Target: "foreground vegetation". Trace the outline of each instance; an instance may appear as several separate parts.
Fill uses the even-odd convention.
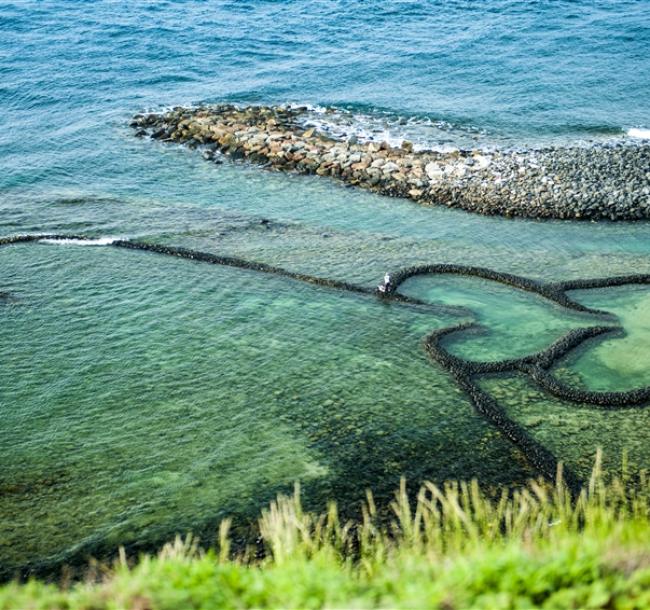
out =
[[[524,489],[492,498],[481,492],[477,483],[448,483],[442,488],[426,483],[412,503],[402,485],[391,508],[395,517],[389,525],[379,518],[370,494],[360,524],[342,523],[333,504],[323,516],[304,513],[301,507],[298,488],[293,497],[281,497],[263,512],[258,525],[267,551],[265,559],[256,559],[253,553],[234,556],[230,549],[227,520],[221,524],[218,548],[203,553],[190,537],[166,545],[157,556],[142,556],[134,566],[123,556],[99,578],[63,588],[38,582],[11,583],[0,588],[0,609],[47,608],[67,609],[292,608],[475,608],[650,608],[650,482],[643,472],[632,482],[625,476],[607,482],[601,473],[598,461],[588,486],[572,499],[559,474],[555,487],[533,481]]]

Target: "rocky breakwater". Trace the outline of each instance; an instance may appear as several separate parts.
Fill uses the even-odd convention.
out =
[[[596,145],[591,147],[561,147],[522,151],[498,150],[461,150],[449,152],[416,149],[406,140],[398,148],[385,142],[359,141],[354,135],[346,140],[333,138],[304,123],[305,108],[281,107],[216,105],[193,108],[175,108],[168,112],[136,115],[131,124],[137,135],[202,148],[205,159],[220,163],[225,156],[249,161],[270,169],[331,177],[384,195],[408,198],[425,205],[445,205],[483,214],[537,218],[634,220],[650,218],[650,147],[649,143]]]

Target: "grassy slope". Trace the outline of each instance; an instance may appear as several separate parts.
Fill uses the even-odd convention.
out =
[[[12,583],[0,588],[0,608],[135,608],[314,608],[321,607],[354,608],[372,607],[433,608],[650,608],[650,482],[643,474],[633,486],[623,479],[604,483],[597,466],[589,486],[573,501],[560,481],[553,489],[534,481],[526,489],[491,500],[483,495],[475,483],[450,484],[441,489],[429,484],[423,485],[414,508],[401,488],[392,507],[396,518],[390,526],[380,526],[370,495],[362,524],[341,524],[332,505],[326,515],[303,514],[298,496],[280,499],[261,515],[260,530],[269,554],[265,560],[230,556],[226,521],[221,527],[219,551],[200,552],[190,539],[171,542],[156,557],[143,557],[132,567],[123,559],[105,573],[101,581],[78,583],[65,590],[38,582]]]

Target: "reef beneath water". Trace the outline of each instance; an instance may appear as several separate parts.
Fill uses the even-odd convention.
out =
[[[135,115],[131,123],[138,136],[203,148],[205,160],[220,163],[224,155],[280,171],[326,176],[388,196],[407,198],[425,205],[443,205],[481,214],[547,219],[618,220],[650,219],[650,145],[617,143],[580,147],[558,147],[523,151],[501,150],[459,150],[448,152],[417,150],[406,140],[399,147],[383,142],[361,141],[354,135],[346,139],[336,138],[304,125],[305,107],[263,106],[240,107],[223,104],[190,108],[178,107],[166,112]]]
[[[445,338],[452,334],[477,329],[476,323],[463,323],[434,331],[423,339],[423,347],[430,358],[448,372],[470,399],[475,409],[508,439],[519,448],[533,467],[550,481],[556,476],[559,460],[522,426],[510,418],[496,400],[481,388],[477,381],[480,376],[516,372],[524,374],[542,391],[569,402],[601,409],[624,409],[650,406],[650,386],[619,392],[597,392],[571,387],[553,375],[551,368],[563,357],[586,342],[625,333],[616,317],[608,312],[586,307],[569,298],[565,291],[577,289],[602,288],[634,284],[650,286],[650,274],[637,274],[600,278],[590,278],[550,283],[475,266],[436,264],[404,268],[393,273],[390,288],[383,290],[317,276],[299,273],[259,262],[184,248],[126,239],[110,239],[102,242],[104,246],[147,252],[217,265],[222,265],[282,276],[326,288],[350,292],[399,304],[424,308],[438,312],[449,308],[417,300],[399,292],[399,286],[409,278],[420,275],[449,274],[482,278],[536,294],[567,309],[599,316],[604,324],[572,330],[543,350],[520,358],[488,362],[470,361],[451,354],[445,347]],[[81,235],[45,234],[27,234],[0,238],[0,246],[24,243],[67,241],[97,244],[97,240]],[[565,468],[564,477],[569,488],[577,490],[583,483],[576,474]]]

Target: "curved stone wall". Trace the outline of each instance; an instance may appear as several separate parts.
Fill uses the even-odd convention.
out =
[[[552,283],[546,283],[515,275],[497,271],[488,268],[455,264],[434,264],[417,266],[398,270],[391,274],[392,282],[391,292],[395,292],[398,286],[408,279],[417,275],[451,274],[477,277],[507,285],[526,291],[535,293],[562,306],[576,311],[611,317],[609,313],[589,308],[570,299],[565,293],[562,284]],[[584,282],[596,282],[599,280],[584,280]],[[591,286],[585,285],[585,287],[601,287],[599,286]]]
[[[558,398],[599,408],[614,409],[650,404],[650,386],[623,392],[594,392],[570,387],[555,378],[548,370],[562,357],[589,340],[624,332],[620,325],[596,326],[572,330],[544,350],[521,358],[489,362],[478,362],[466,360],[453,355],[444,346],[444,339],[452,334],[479,327],[474,323],[465,323],[434,331],[424,339],[424,347],[429,356],[452,376],[463,391],[468,395],[476,410],[516,445],[539,472],[550,479],[555,478],[558,462],[554,455],[533,439],[524,428],[509,418],[495,400],[477,385],[475,378],[480,375],[516,372],[525,374],[540,388]],[[152,253],[273,274],[319,286],[381,298],[389,301],[428,308],[433,311],[448,310],[399,294],[399,285],[409,278],[418,275],[449,273],[487,279],[532,292],[572,310],[596,313],[613,322],[617,319],[609,313],[589,309],[569,299],[563,291],[568,290],[632,284],[650,284],[650,275],[637,275],[546,283],[481,267],[441,264],[427,265],[402,269],[392,274],[393,283],[389,291],[383,293],[375,289],[335,280],[298,273],[262,263],[183,248],[119,239],[111,242],[108,246]],[[49,240],[91,240],[78,235],[54,234],[30,234],[0,238],[0,246]],[[571,472],[565,471],[564,476],[569,488],[577,490],[581,483]]]

